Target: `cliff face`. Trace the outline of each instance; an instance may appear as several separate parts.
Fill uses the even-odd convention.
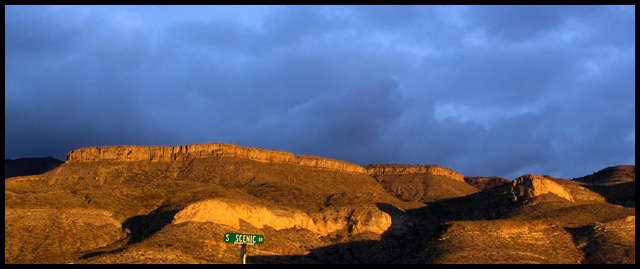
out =
[[[429,174],[445,176],[459,181],[464,181],[464,176],[450,169],[446,168],[436,165],[416,165],[383,164],[379,165],[369,165],[365,167],[368,174],[371,175],[392,175],[415,174]]]
[[[361,205],[353,208],[345,207],[334,208],[310,215],[304,212],[295,210],[271,209],[262,206],[215,199],[211,199],[190,205],[176,214],[173,219],[172,223],[177,224],[190,221],[199,222],[209,222],[227,225],[236,229],[240,229],[240,220],[245,221],[256,227],[261,228],[267,225],[277,230],[297,228],[302,228],[325,237],[340,230],[348,230],[352,234],[357,234],[365,232],[371,232],[377,234],[381,234],[392,228],[394,232],[406,233],[412,224],[407,218],[396,218],[392,227],[392,216],[372,205]]]
[[[543,177],[531,174],[527,174],[517,178],[512,183],[511,194],[511,198],[513,201],[524,200],[544,194],[551,193],[555,194],[564,199],[574,202],[573,196],[563,187],[557,183]]]
[[[440,175],[464,182],[464,176],[450,169],[435,165],[410,165],[386,164],[370,165],[363,167],[349,162],[313,156],[295,155],[288,152],[255,148],[222,143],[210,143],[206,144],[200,144],[177,146],[111,146],[82,148],[70,152],[67,156],[67,162],[73,163],[90,162],[104,160],[132,162],[136,161],[159,162],[184,161],[197,158],[224,157],[237,157],[265,163],[276,163],[293,164],[302,166],[343,172],[367,174],[372,176],[379,175],[426,174]]]
[[[365,169],[358,165],[342,161],[311,156],[297,156],[288,152],[245,147],[230,144],[216,143],[209,144],[200,144],[180,146],[119,146],[97,147],[82,148],[71,152],[67,156],[67,162],[91,162],[101,160],[126,161],[141,161],[158,162],[181,161],[197,158],[222,157],[238,157],[266,163],[279,163],[294,164],[302,166],[345,172],[360,173],[366,173]]]

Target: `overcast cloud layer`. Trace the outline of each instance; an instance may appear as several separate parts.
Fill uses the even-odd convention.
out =
[[[499,176],[511,179],[529,173],[567,178],[585,176],[611,165],[635,164],[635,6],[383,6],[275,6],[201,6],[95,6],[49,7],[5,6],[5,158],[54,156],[65,161],[67,152],[83,147],[113,145],[180,145],[219,142],[332,158],[363,165],[378,163],[438,164],[469,176]]]

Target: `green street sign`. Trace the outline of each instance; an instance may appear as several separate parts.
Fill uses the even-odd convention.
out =
[[[224,238],[224,242],[226,243],[239,244],[256,245],[260,245],[264,244],[264,235],[247,234],[229,233],[225,233]]]

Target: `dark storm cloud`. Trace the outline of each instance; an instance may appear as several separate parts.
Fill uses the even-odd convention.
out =
[[[72,148],[95,145],[96,141],[105,145],[147,143],[154,140],[145,131],[158,131],[152,126],[147,126],[143,119],[138,118],[141,107],[136,95],[142,83],[136,80],[136,75],[148,48],[148,42],[141,38],[138,31],[127,29],[119,32],[103,21],[99,13],[84,17],[64,9],[60,10],[37,7],[24,10],[20,7],[6,7],[5,12],[6,18],[5,64],[6,74],[5,107],[6,147],[8,152],[18,151],[22,147],[30,148],[23,155],[33,156],[52,155],[61,158]]]
[[[285,112],[272,114],[264,117],[256,128],[257,132],[249,140],[259,140],[265,133],[269,134],[268,138],[277,140],[285,149],[302,154],[309,154],[321,156],[347,156],[354,162],[362,163],[368,161],[371,156],[363,155],[361,151],[385,142],[379,140],[382,131],[393,125],[403,111],[404,100],[398,89],[398,82],[392,79],[382,79],[342,90],[332,94],[323,94],[304,103],[292,107]]]
[[[256,7],[212,6],[189,7],[145,6],[37,7],[6,6],[5,17],[5,158],[52,156],[59,158],[78,147],[125,144],[170,145],[221,142],[327,157],[361,164],[378,163],[438,164],[468,175],[496,175],[512,179],[525,173],[546,174],[569,178],[582,176],[611,165],[635,163],[635,8],[620,6],[299,6]]]
[[[474,24],[477,29],[486,31],[496,38],[503,39],[508,42],[515,42],[526,41],[538,38],[545,35],[554,30],[559,26],[565,23],[565,20],[574,13],[583,11],[588,12],[589,7],[577,7],[561,6],[554,8],[549,8],[545,6],[531,6],[520,5],[516,6],[482,6],[474,9],[467,15],[470,15],[470,23]]]

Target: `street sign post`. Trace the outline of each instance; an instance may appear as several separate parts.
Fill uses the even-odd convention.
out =
[[[242,264],[246,264],[247,245],[260,245],[264,244],[264,235],[249,234],[229,233],[224,233],[224,243],[240,244],[242,245],[240,253],[240,257],[242,262]]]

